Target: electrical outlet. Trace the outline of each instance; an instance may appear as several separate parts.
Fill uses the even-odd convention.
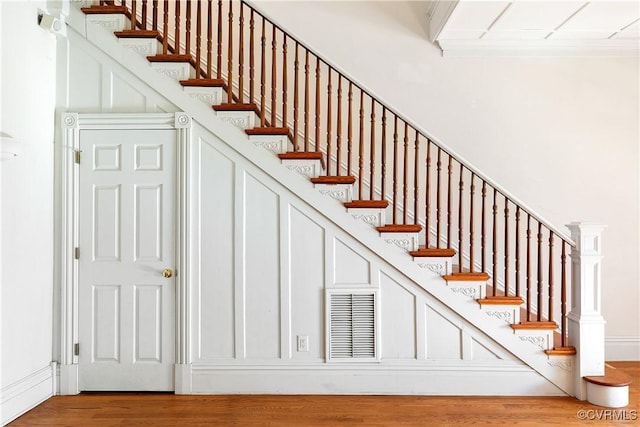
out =
[[[297,351],[300,352],[308,352],[309,350],[309,337],[305,335],[298,335],[297,338]]]

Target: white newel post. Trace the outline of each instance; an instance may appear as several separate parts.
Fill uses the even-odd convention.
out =
[[[573,222],[567,226],[576,245],[571,254],[572,272],[571,310],[568,316],[569,345],[574,346],[577,352],[573,371],[574,375],[574,395],[579,399],[584,401],[587,397],[585,376],[603,376],[605,371],[605,321],[601,314],[601,273],[602,251],[601,241],[602,233],[606,226],[601,224]]]

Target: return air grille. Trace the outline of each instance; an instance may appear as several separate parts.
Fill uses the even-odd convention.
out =
[[[375,334],[375,294],[345,294],[331,293],[330,298],[330,359],[371,359],[376,357]]]

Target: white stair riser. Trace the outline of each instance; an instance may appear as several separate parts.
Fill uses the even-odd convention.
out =
[[[224,122],[235,126],[243,130],[250,129],[256,127],[257,119],[257,115],[252,111],[217,111],[216,114],[219,119]]]
[[[207,105],[210,106],[221,104],[224,93],[223,89],[219,87],[201,87],[185,86],[183,89],[185,93],[189,94],[189,96],[193,98],[201,101]]]
[[[282,164],[290,170],[297,172],[302,175],[309,178],[315,178],[320,176],[322,170],[320,160],[310,159],[283,159]]]
[[[542,350],[548,350],[553,349],[554,345],[554,338],[553,340],[554,331],[550,330],[527,330],[517,329],[513,331],[515,334],[521,341],[530,343],[534,346],[538,347]]]
[[[419,248],[419,233],[408,233],[386,232],[380,232],[380,237],[386,242],[397,246],[402,249],[409,251],[417,251]]]
[[[434,276],[441,276],[448,275],[452,274],[453,266],[453,262],[451,257],[414,257],[413,260],[420,268],[424,269],[425,273]]]
[[[453,280],[451,281],[447,281],[447,286],[453,292],[470,298],[475,300],[480,299],[486,298],[486,281],[457,281]]]
[[[99,32],[106,31],[110,33],[123,30],[125,25],[125,16],[122,14],[92,14],[90,15],[86,15],[86,24],[87,38],[91,39],[95,32]]]
[[[361,221],[371,225],[375,227],[383,226],[386,222],[385,221],[385,209],[377,208],[350,208],[346,210],[353,218]]]
[[[624,386],[616,387],[600,385],[595,383],[587,382],[587,401],[593,404],[605,407],[615,408],[626,407],[629,403],[629,386]]]
[[[340,202],[351,202],[353,198],[353,186],[350,184],[314,184],[314,186],[321,194],[326,195]]]
[[[263,148],[277,154],[286,153],[290,148],[289,137],[285,135],[252,135],[248,138],[255,146]],[[252,116],[247,119],[252,124],[247,128],[254,128],[258,117],[253,112],[249,112],[244,115],[250,114]],[[239,127],[245,126],[240,122],[237,123],[233,122],[231,123]],[[230,113],[232,112],[218,112],[219,117],[224,114]],[[226,121],[223,117],[222,121]]]
[[[185,62],[176,63],[172,62],[153,62],[150,66],[154,69],[159,73],[167,76],[176,80],[185,80],[191,78],[191,72],[192,72],[190,64]]]
[[[508,324],[515,324],[520,323],[520,306],[510,306],[491,304],[482,304],[481,309],[489,316],[505,322]]]
[[[128,49],[144,57],[157,55],[157,50],[158,44],[156,38],[119,38],[119,44]]]

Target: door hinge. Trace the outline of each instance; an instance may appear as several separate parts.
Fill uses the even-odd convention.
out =
[[[76,247],[74,250],[74,256],[76,260],[80,259],[80,251],[79,247]]]
[[[75,356],[79,356],[80,350],[80,348],[79,343],[75,343],[74,346],[74,354]]]
[[[80,150],[76,150],[75,153],[75,163],[80,164],[81,152]]]

